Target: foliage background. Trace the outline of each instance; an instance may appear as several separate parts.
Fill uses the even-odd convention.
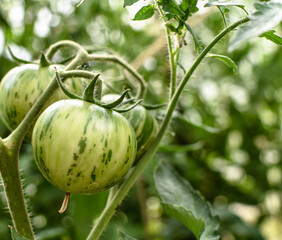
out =
[[[163,160],[169,161],[212,205],[221,218],[221,227],[220,231],[223,240],[279,239],[279,231],[282,226],[281,188],[282,170],[281,153],[282,81],[281,67],[282,61],[282,49],[264,38],[252,39],[232,53],[227,53],[228,37],[212,51],[218,54],[226,54],[234,60],[238,66],[237,74],[221,62],[211,58],[206,59],[187,86],[177,108],[169,131],[162,143],[158,153],[144,173],[142,178],[132,190],[112,220],[102,239],[117,239],[117,232],[119,228],[136,239],[166,239],[185,240],[194,239],[191,233],[180,223],[166,216],[163,212],[153,182],[153,170],[158,161]],[[73,40],[94,50],[107,51],[111,49],[133,64],[150,84],[146,102],[153,103],[161,103],[166,102],[169,76],[166,47],[160,20],[156,17],[147,21],[139,22],[130,21],[136,8],[122,9],[122,1],[111,0],[97,1],[88,1],[79,8],[74,8],[78,1],[62,0],[48,1],[0,0],[0,79],[16,64],[10,57],[5,48],[8,44],[17,56],[29,60],[38,58],[40,52],[56,41],[66,39]],[[24,143],[21,154],[20,161],[26,196],[28,200],[34,227],[40,239],[67,239],[76,240],[85,239],[93,222],[105,204],[107,192],[91,196],[73,195],[67,212],[62,215],[56,213],[65,194],[44,180],[34,163],[30,143]],[[222,19],[216,9],[200,9],[199,13],[191,18],[190,23],[197,35],[205,45],[223,28]],[[109,64],[94,64],[88,67],[96,71],[102,71],[102,77],[111,84],[112,78],[119,80],[117,84],[122,85],[124,77],[117,68]],[[0,193],[0,239],[10,239],[8,226],[11,222],[6,208],[4,194]],[[181,65],[187,69],[195,57],[192,38],[186,34],[185,39],[187,45],[183,46],[180,58]],[[232,8],[227,19],[231,22],[245,14],[240,9]],[[1,138],[9,133],[0,122]],[[164,113],[160,110],[153,112],[160,121]],[[249,10],[254,1],[244,1]],[[184,74],[179,67],[179,78]],[[281,25],[276,30],[281,32]]]

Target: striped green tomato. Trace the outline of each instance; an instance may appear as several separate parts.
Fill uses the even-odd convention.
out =
[[[157,133],[158,127],[158,125],[155,119],[150,113],[150,112],[140,105],[138,105],[133,109],[127,112],[123,113],[125,117],[131,124],[135,132],[137,139],[137,152],[136,159],[138,160],[148,148],[151,143],[155,137]]]
[[[158,125],[155,119],[146,108],[140,105],[139,105],[127,112],[121,114],[131,123],[131,124],[135,132],[137,140],[137,151],[136,160],[138,160],[148,148],[150,144],[155,137],[157,133],[158,127]],[[118,95],[114,94],[109,94],[104,96],[103,97],[103,101],[107,103],[111,101],[118,99]]]
[[[106,109],[91,103],[76,99],[60,100],[48,107],[39,117],[33,129],[32,143],[35,160],[44,177],[51,183],[66,192],[82,194],[92,194],[103,191],[118,183],[129,170],[135,160],[137,145],[136,137],[133,129],[129,122],[120,114],[112,110]]]
[[[36,64],[25,64],[14,68],[7,73],[2,80],[0,86],[0,116],[7,127],[12,131],[18,126],[35,102],[47,87],[49,83],[54,75],[54,65],[47,67],[41,67]],[[77,79],[67,79],[66,84],[73,92],[79,92],[83,90],[83,82],[87,80]],[[57,89],[45,104],[44,108],[45,108],[54,102],[59,100],[69,98],[59,89]],[[27,135],[27,139],[31,139],[31,129]],[[63,67],[62,65],[55,65],[59,69]]]

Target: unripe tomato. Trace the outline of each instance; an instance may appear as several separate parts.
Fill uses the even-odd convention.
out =
[[[148,148],[151,142],[152,142],[156,135],[158,130],[158,125],[155,119],[146,108],[140,105],[139,105],[127,112],[122,113],[122,114],[131,124],[135,132],[137,140],[137,150],[136,159],[138,160]],[[110,102],[117,99],[119,95],[115,94],[110,94],[103,96],[102,100],[106,103]]]
[[[12,131],[18,126],[33,105],[47,87],[54,75],[55,70],[53,64],[48,67],[41,67],[36,64],[25,64],[14,68],[7,73],[2,80],[0,86],[0,116],[7,128]],[[73,92],[82,92],[85,80],[79,79],[74,80],[72,79],[67,79],[66,84]],[[58,88],[45,104],[44,108],[45,108],[56,101],[69,98]],[[27,135],[27,139],[31,137],[31,129]],[[62,65],[55,65],[59,69],[63,67]]]
[[[106,109],[91,103],[76,99],[60,100],[48,107],[39,117],[33,129],[32,144],[36,163],[44,176],[49,182],[66,192],[82,194],[92,194],[106,190],[121,180],[131,167],[135,159],[137,146],[136,137],[133,129],[129,122],[120,114],[112,110]]]

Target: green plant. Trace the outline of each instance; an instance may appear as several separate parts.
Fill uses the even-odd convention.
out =
[[[17,127],[34,104],[47,87],[52,78],[55,73],[55,68],[62,69],[64,65],[50,65],[46,60],[46,59],[43,53],[39,63],[28,63],[24,62],[25,64],[18,66],[9,71],[4,77],[1,82],[0,89],[1,102],[0,105],[0,115],[7,128],[8,128],[12,131]],[[81,93],[85,87],[86,82],[78,79],[74,80],[71,79],[66,83],[74,92]],[[67,96],[59,89],[52,94],[52,95],[45,104],[43,108],[44,109],[51,104],[61,99],[67,98]],[[31,140],[32,127],[26,137]]]
[[[153,140],[156,136],[158,128],[158,125],[155,119],[151,113],[145,107],[149,108],[152,106],[145,106],[139,105],[135,107],[130,111],[129,111],[122,113],[132,126],[136,134],[137,142],[137,151],[136,160],[138,160],[147,149],[150,145]],[[116,94],[109,94],[104,96],[103,95],[102,101],[108,102],[118,98],[119,96]],[[160,106],[156,106],[152,108],[155,108]],[[126,108],[126,105],[124,105],[124,108]]]
[[[43,112],[37,121],[33,132],[32,143],[36,162],[39,168],[47,180],[62,190],[68,193],[88,194],[92,194],[104,191],[119,182],[131,167],[136,155],[136,139],[135,134],[129,123],[119,114],[113,111],[108,110],[91,103],[85,103],[80,100],[63,100],[52,105]],[[79,115],[79,121],[76,120]]]
[[[269,39],[280,42],[282,41],[273,36],[273,32],[264,33],[277,25],[281,20],[281,3],[274,1],[266,3],[257,3],[255,13],[228,26],[223,30],[205,47],[201,45],[191,28],[186,22],[191,15],[197,12],[196,1],[183,1],[179,4],[175,1],[162,0],[144,7],[136,14],[134,20],[143,20],[153,16],[157,7],[165,25],[169,54],[170,68],[171,72],[169,98],[166,111],[164,115],[157,135],[136,165],[116,190],[111,192],[106,206],[89,235],[87,239],[98,239],[118,207],[128,192],[150,161],[158,149],[160,143],[166,133],[179,99],[188,81],[194,72],[213,47],[226,35],[241,24],[248,22],[239,32],[231,44],[231,48],[253,36],[262,34]],[[48,87],[31,109],[17,128],[6,139],[0,139],[0,168],[5,190],[14,227],[20,235],[33,240],[34,237],[23,196],[18,167],[18,156],[23,139],[33,121],[41,111],[44,104],[57,87],[56,77],[54,77]],[[210,207],[188,183],[166,165],[162,165],[157,169],[155,177],[161,183],[166,181],[166,184],[157,186],[160,195],[166,212],[184,223],[194,234],[199,239],[220,239],[216,232],[218,225],[218,219],[211,214]],[[129,72],[139,82],[139,88],[135,89],[136,99],[141,99],[146,95],[147,85],[139,73],[123,60],[113,55],[105,55],[89,54],[80,45],[67,41],[54,43],[46,53],[50,60],[59,49],[70,48],[76,50],[76,55],[60,74],[62,76],[74,76],[84,77],[90,75],[85,71],[77,72],[77,68],[84,62],[97,61],[109,61],[117,64]],[[187,69],[180,65],[178,61],[181,48],[183,34],[187,31],[192,34],[196,48],[197,56],[191,67]],[[242,7],[242,5],[212,1],[208,6],[217,6],[225,20],[225,10],[231,5]],[[234,68],[234,62],[225,56],[221,56],[217,54],[216,57],[224,61]],[[183,69],[184,75],[178,83],[176,73],[179,68]],[[124,1],[124,6],[130,5],[139,1]],[[173,33],[176,37],[176,45],[172,37]],[[126,238],[126,234],[121,234],[121,238]],[[117,102],[113,105],[117,106],[122,102]],[[174,185],[181,186],[175,190]]]

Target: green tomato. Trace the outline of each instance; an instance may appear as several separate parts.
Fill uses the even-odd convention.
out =
[[[44,176],[49,182],[66,192],[82,194],[92,194],[103,191],[118,183],[129,170],[135,160],[137,144],[136,137],[131,125],[121,114],[81,100],[68,99],[59,101],[48,107],[39,117],[33,129],[32,144],[36,163]]]
[[[36,64],[25,64],[14,68],[7,73],[2,80],[0,86],[0,116],[7,128],[12,131],[18,126],[36,101],[47,87],[55,73],[54,65],[50,65],[49,67],[41,67]],[[84,83],[87,80],[77,79],[68,79],[65,85],[75,92],[79,92],[83,91]],[[69,98],[58,88],[44,105],[43,109],[55,102],[59,100]],[[27,135],[27,139],[31,138],[32,128]],[[59,69],[64,67],[61,65],[55,65]]]
[[[144,153],[148,148],[156,136],[158,129],[158,125],[155,119],[150,112],[140,105],[139,105],[127,112],[121,114],[130,122],[135,132],[137,140],[137,152],[136,159],[138,162],[138,160]],[[104,101],[102,102],[108,103],[115,100],[119,97],[117,94],[109,94],[104,96],[103,96],[102,100]],[[124,107],[128,107],[127,105]]]
[[[0,117],[0,137],[4,138],[8,135],[9,131],[6,127]]]

